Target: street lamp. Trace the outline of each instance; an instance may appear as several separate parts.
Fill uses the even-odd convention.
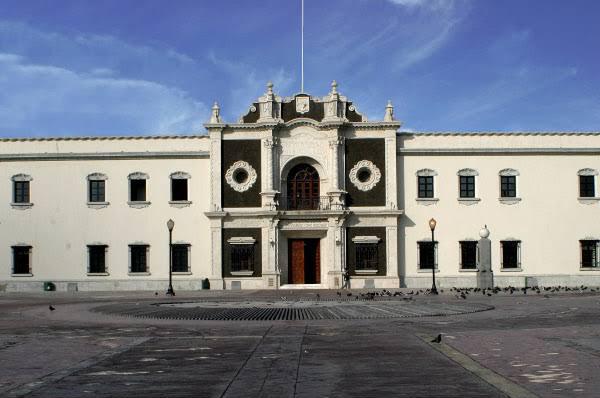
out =
[[[175,224],[173,220],[169,219],[167,223],[167,227],[169,232],[169,285],[168,289],[166,293],[168,295],[175,296],[175,293],[172,286],[172,232]]]
[[[431,218],[429,221],[429,226],[431,231],[432,241],[432,256],[433,254],[432,261],[432,285],[431,294],[436,294],[437,296],[438,292],[436,287],[435,276],[435,240],[434,233],[437,223],[435,219]]]

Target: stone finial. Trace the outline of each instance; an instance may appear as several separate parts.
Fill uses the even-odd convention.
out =
[[[490,233],[491,232],[487,229],[487,225],[485,225],[479,232],[479,236],[484,239],[489,237]]]
[[[337,89],[338,85],[336,81],[337,80],[333,80],[331,84],[331,94],[336,94],[338,93]]]
[[[273,84],[270,80],[267,84],[267,93],[265,94],[269,95],[272,95],[273,93]]]
[[[394,121],[394,108],[390,99],[388,102],[385,109],[384,121]]]
[[[220,108],[217,102],[215,101],[213,107],[212,105],[212,110],[211,114],[210,123],[221,123],[220,110]]]

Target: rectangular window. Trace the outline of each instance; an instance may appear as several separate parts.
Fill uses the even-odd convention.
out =
[[[30,181],[14,181],[14,203],[30,203]]]
[[[188,179],[171,179],[171,201],[188,201]]]
[[[428,269],[437,268],[436,259],[436,254],[437,242],[418,242],[419,266],[419,269]]]
[[[520,251],[521,241],[501,241],[502,255],[502,268],[507,269],[517,269],[521,267],[520,258]]]
[[[418,176],[418,198],[433,198],[434,196],[433,176]]]
[[[31,265],[30,261],[31,253],[31,246],[12,246],[13,254],[13,267],[12,274],[31,274]]]
[[[355,243],[356,255],[356,270],[378,270],[378,243]]]
[[[459,176],[460,192],[460,198],[475,198],[475,176]]]
[[[254,245],[231,245],[231,272],[248,271],[254,271]]]
[[[134,202],[139,201],[146,201],[146,179],[130,179],[130,201]]]
[[[106,273],[106,255],[107,245],[88,245],[88,256],[89,260],[88,265],[88,273]]]
[[[460,247],[460,256],[461,254],[460,261],[461,259],[460,265],[461,269],[473,270],[477,268],[477,241],[459,241]]]
[[[580,240],[581,250],[581,268],[597,268],[600,266],[598,257],[599,245],[600,241],[596,240]]]
[[[149,247],[148,245],[130,245],[130,262],[131,266],[130,273],[144,273],[148,272],[147,259],[147,255]]]
[[[188,253],[189,251],[190,245],[186,244],[173,244],[172,247],[172,272],[190,272],[189,261],[189,257]]]
[[[579,178],[580,193],[580,197],[584,198],[585,197],[595,197],[595,176],[581,175]]]
[[[89,202],[105,202],[105,180],[89,180]]]
[[[516,176],[501,176],[501,197],[504,198],[513,198],[517,196],[516,193]]]

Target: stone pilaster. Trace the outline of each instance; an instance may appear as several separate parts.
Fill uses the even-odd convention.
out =
[[[340,152],[343,147],[344,141],[344,137],[336,137],[336,138],[329,140],[329,144],[331,152],[330,158],[331,160],[331,188],[328,193],[330,197],[332,210],[342,210],[345,205],[345,191],[340,188],[340,174],[342,174],[343,166],[340,161]]]
[[[277,206],[276,197],[279,192],[274,190],[274,158],[273,153],[278,143],[278,139],[275,137],[267,137],[262,140],[264,148],[263,154],[264,154],[263,168],[264,172],[263,189],[261,193],[262,199],[262,208],[270,210],[276,210]]]
[[[263,253],[265,253],[265,261],[263,261],[263,277],[265,281],[265,288],[270,289],[278,289],[280,285],[279,253],[279,219],[269,219],[267,223],[263,236]]]

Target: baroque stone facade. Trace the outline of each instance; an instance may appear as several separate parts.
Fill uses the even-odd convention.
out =
[[[216,102],[203,136],[51,138],[1,139],[0,151],[1,196],[6,202],[1,217],[0,290],[40,290],[44,282],[52,282],[61,290],[162,289],[168,279],[169,250],[165,221],[174,220],[173,238],[174,288],[198,289],[207,278],[212,289],[341,288],[430,287],[432,267],[440,286],[476,286],[477,278],[476,242],[480,228],[489,226],[492,268],[495,284],[521,286],[527,284],[600,285],[598,210],[600,203],[598,184],[600,134],[595,132],[515,133],[492,132],[458,133],[451,132],[401,133],[392,103],[386,104],[381,121],[368,121],[333,82],[328,94],[320,98],[303,93],[290,97],[277,96],[271,83],[237,123],[225,123]],[[438,221],[433,243],[428,223],[432,217]]]

